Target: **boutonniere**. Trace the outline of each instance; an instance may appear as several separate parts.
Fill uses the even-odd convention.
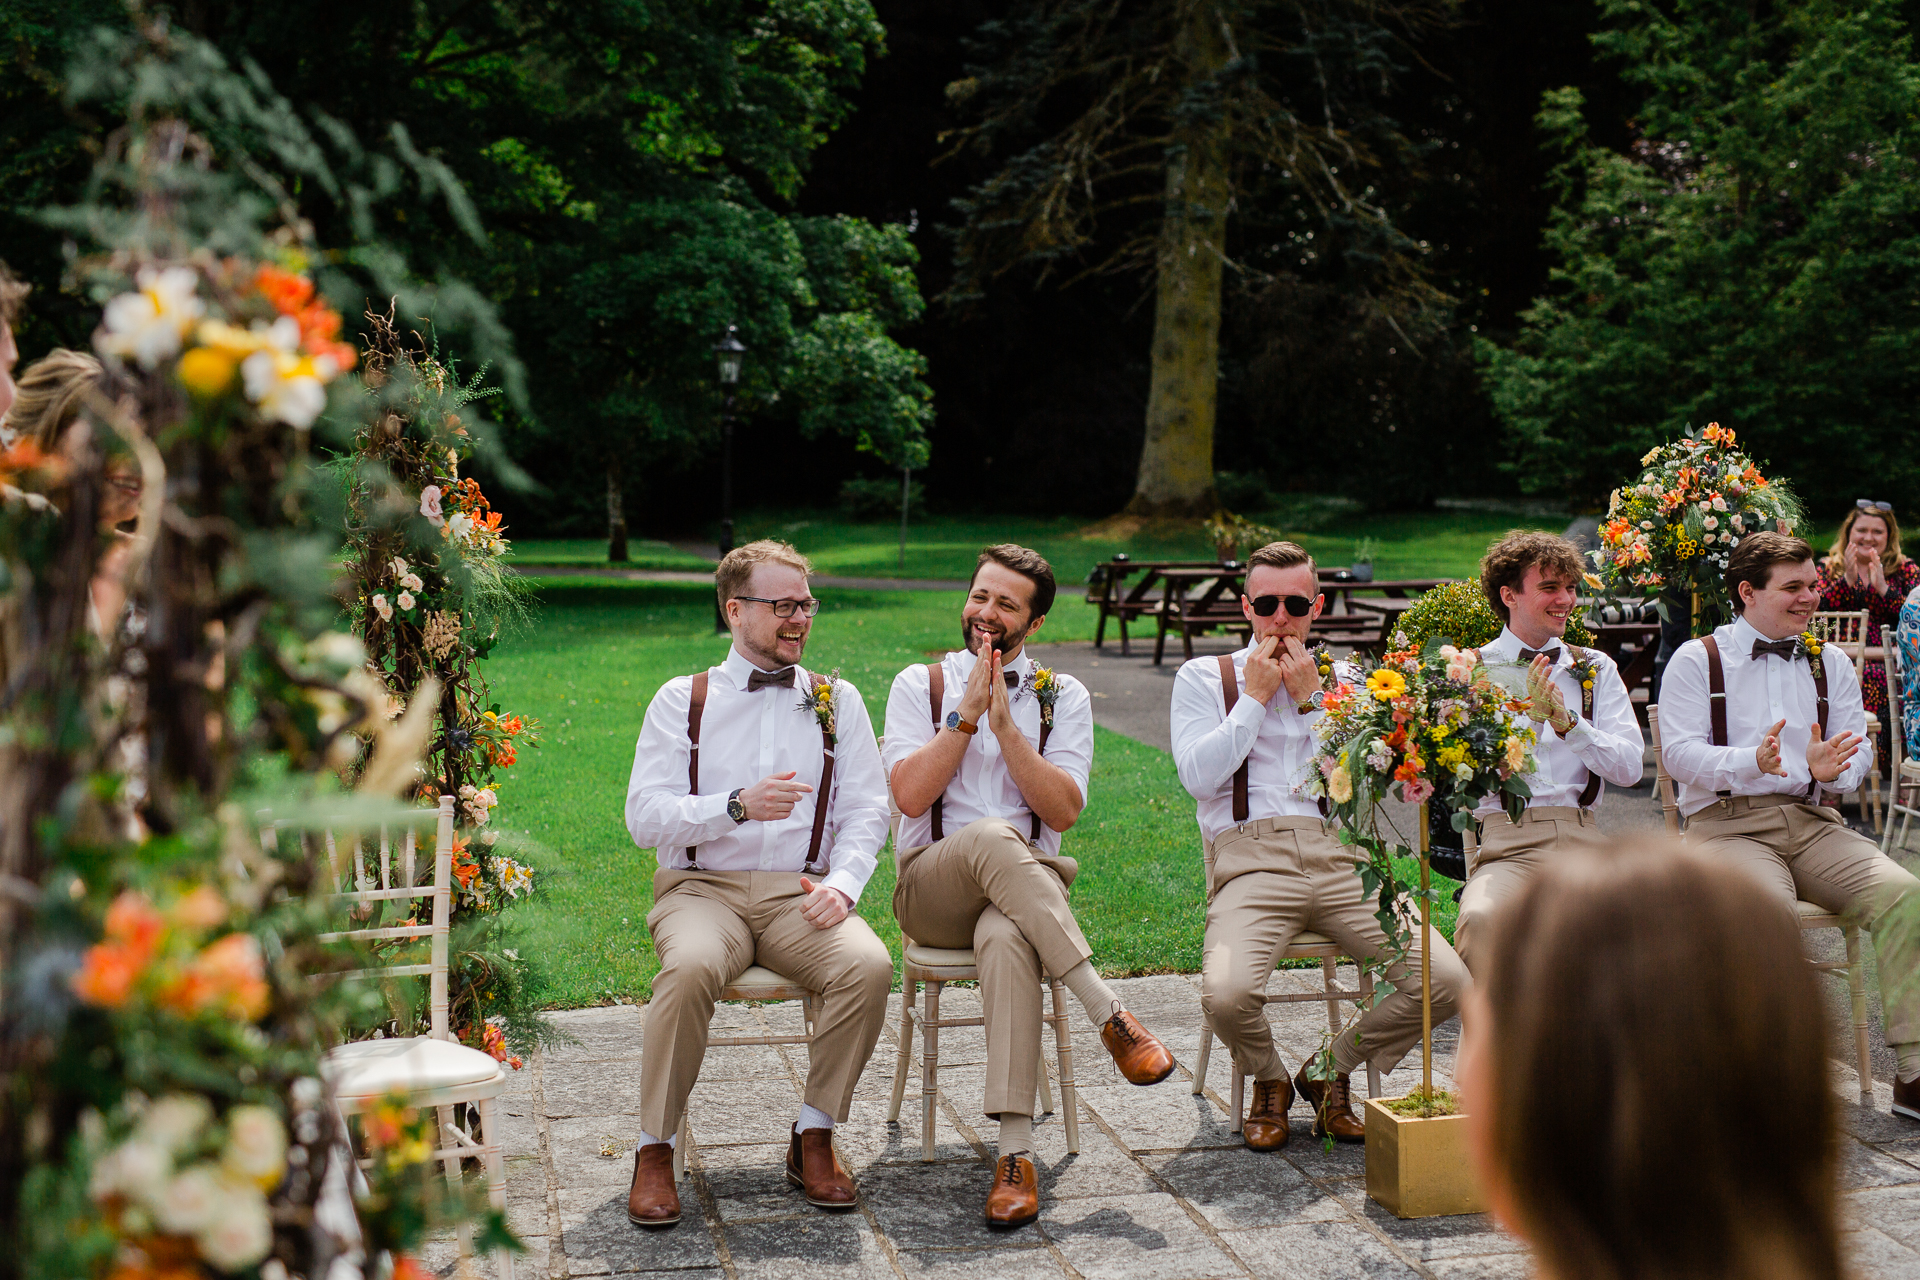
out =
[[[1334,657],[1328,645],[1323,641],[1310,647],[1307,652],[1314,664],[1321,687],[1324,691],[1332,692],[1339,683],[1334,674]]]
[[[1051,669],[1035,665],[1031,667],[1022,685],[1022,691],[1032,691],[1040,706],[1042,727],[1051,728],[1053,721],[1053,709],[1059,695],[1058,681]]]
[[[1597,668],[1590,651],[1582,650],[1572,660],[1569,665],[1569,670],[1584,691],[1592,692],[1596,678]]]
[[[1825,643],[1811,631],[1801,633],[1796,639],[1795,657],[1805,657],[1809,662],[1813,675],[1818,678],[1823,674],[1823,660],[1821,656]]]
[[[827,737],[837,742],[836,719],[834,697],[835,688],[840,676],[839,668],[834,668],[830,674],[807,676],[809,683],[799,704],[799,708],[812,714]]]

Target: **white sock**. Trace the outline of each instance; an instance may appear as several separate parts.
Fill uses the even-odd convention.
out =
[[[833,1117],[818,1109],[803,1103],[795,1126],[795,1131],[802,1132],[813,1129],[823,1129],[831,1131],[836,1125]]]
[[[1102,1027],[1120,1008],[1120,1003],[1111,988],[1101,979],[1090,960],[1084,960],[1060,978],[1081,1003],[1094,1027]]]
[[[1007,1112],[998,1115],[999,1125],[998,1152],[1001,1158],[1011,1155],[1032,1155],[1032,1118],[1030,1114]]]
[[[643,1147],[658,1144],[664,1142],[671,1147],[675,1147],[677,1140],[677,1133],[664,1139],[658,1138],[644,1131],[639,1134],[638,1146]]]
[[[1894,1051],[1897,1061],[1896,1076],[1901,1083],[1909,1083],[1920,1076],[1920,1041],[1888,1046]]]

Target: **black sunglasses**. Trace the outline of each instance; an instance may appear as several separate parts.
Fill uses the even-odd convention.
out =
[[[1304,617],[1310,612],[1313,602],[1310,598],[1297,595],[1290,595],[1283,597],[1276,595],[1265,595],[1252,599],[1251,606],[1255,614],[1262,617],[1272,617],[1284,602],[1288,614],[1294,617]]]
[[[1889,502],[1864,499],[1856,499],[1856,508],[1867,511],[1891,512],[1893,508]]]

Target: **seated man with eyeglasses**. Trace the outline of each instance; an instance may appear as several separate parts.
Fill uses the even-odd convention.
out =
[[[672,1170],[672,1145],[707,1046],[709,1024],[719,990],[756,962],[823,995],[810,1046],[803,1106],[789,1136],[785,1175],[814,1206],[842,1211],[855,1207],[854,1185],[832,1150],[832,1127],[848,1118],[854,1089],[881,1031],[894,968],[885,946],[853,908],[888,837],[890,807],[875,736],[858,690],[799,667],[819,602],[809,591],[810,562],[785,543],[758,540],[729,552],[715,571],[716,591],[733,639],[727,658],[718,667],[667,681],[649,704],[637,745],[624,816],[636,845],[657,851],[649,927],[662,966],[647,1010],[640,1084],[640,1135],[627,1215],[638,1226],[671,1226],[682,1214]],[[738,1091],[748,1108],[760,1105],[762,1086],[746,1085]]]
[[[1312,557],[1293,542],[1275,542],[1249,556],[1242,607],[1253,633],[1250,645],[1230,655],[1195,658],[1179,670],[1172,695],[1171,738],[1179,778],[1196,802],[1206,849],[1208,906],[1203,947],[1202,1002],[1208,1023],[1232,1054],[1235,1069],[1256,1080],[1242,1138],[1253,1151],[1278,1150],[1289,1140],[1288,1112],[1298,1091],[1314,1109],[1313,1134],[1345,1142],[1364,1142],[1365,1128],[1351,1108],[1349,1074],[1368,1059],[1388,1071],[1419,1041],[1422,1029],[1419,940],[1387,974],[1395,989],[1333,1041],[1333,1079],[1311,1079],[1305,1061],[1290,1084],[1266,1017],[1263,997],[1275,961],[1300,931],[1324,933],[1347,955],[1372,959],[1390,947],[1356,870],[1356,853],[1333,834],[1316,799],[1300,788],[1313,760],[1323,686],[1318,664],[1303,642],[1323,605]],[[1470,979],[1451,947],[1436,932],[1431,960],[1432,1007],[1435,1023],[1452,1016]]]

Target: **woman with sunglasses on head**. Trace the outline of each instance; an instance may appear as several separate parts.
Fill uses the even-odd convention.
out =
[[[1902,553],[1899,526],[1890,502],[1859,499],[1843,521],[1828,557],[1821,563],[1817,585],[1821,611],[1865,611],[1870,615],[1866,643],[1875,647],[1890,641],[1907,597],[1920,585],[1920,567]],[[1885,725],[1887,717],[1887,695],[1883,663],[1868,662],[1861,681],[1865,710]],[[1890,776],[1892,755],[1884,738],[1875,743],[1883,776]]]

